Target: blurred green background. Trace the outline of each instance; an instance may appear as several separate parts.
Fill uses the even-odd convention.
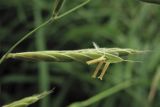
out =
[[[31,62],[15,60],[9,60],[0,65],[0,106],[33,94],[56,87],[54,93],[40,102],[33,105],[30,107],[65,107],[79,101],[86,101],[85,103],[87,107],[160,107],[160,87],[159,83],[160,73],[160,25],[160,6],[153,4],[143,3],[138,0],[91,0],[90,3],[77,11],[59,20],[54,23],[50,24],[39,30],[33,35],[18,46],[14,51],[15,52],[43,50],[70,50],[88,48],[93,48],[92,41],[96,42],[99,46],[109,48],[113,47],[128,48],[147,50],[151,50],[152,52],[142,55],[138,55],[130,58],[134,60],[142,60],[144,63],[130,63],[126,62],[114,64],[110,66],[105,76],[103,81],[91,78],[92,72],[95,68],[95,66],[90,66],[83,64],[74,62],[70,63],[63,63]],[[25,34],[48,19],[52,13],[52,11],[55,0],[0,0],[0,54],[1,56],[16,42]],[[65,4],[61,12],[62,13],[84,1],[82,0],[66,0]],[[129,87],[125,86],[124,81],[135,80],[139,82]],[[85,105],[79,105],[82,103],[76,103],[74,107],[84,107]],[[97,97],[91,98],[94,96],[98,95],[99,93],[103,93]]]

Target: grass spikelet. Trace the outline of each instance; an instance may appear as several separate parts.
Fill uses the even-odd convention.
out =
[[[99,48],[101,52],[100,52],[93,48],[90,49],[73,50],[57,51],[59,50],[49,51],[45,51],[27,52],[15,53],[11,53],[6,56],[6,59],[10,59],[10,58],[23,60],[36,61],[44,61],[61,62],[67,62],[76,61],[90,64],[98,62],[105,59],[109,62],[112,63],[116,63],[124,61],[127,61],[120,57],[122,56],[120,55],[127,56],[135,52],[134,54],[141,54],[136,50],[134,50],[130,49],[129,51],[123,50],[125,49],[115,48]],[[116,53],[117,53],[117,55],[113,54]]]
[[[141,62],[139,61],[135,61],[123,59],[121,56],[127,56],[131,54],[140,54],[145,52],[146,51],[142,51],[130,49],[112,48],[98,48],[98,50],[94,48],[92,49],[87,49],[75,50],[55,51],[45,51],[29,52],[15,53],[11,53],[6,56],[6,59],[10,59],[11,58],[23,60],[36,61],[43,61],[60,62],[70,62],[74,61],[77,62],[86,63],[89,65],[95,64],[98,63],[98,64],[92,76],[94,78],[96,78],[98,72],[101,68],[102,64],[105,63],[105,66],[104,66],[102,71],[99,77],[97,77],[101,80],[102,80],[105,73],[107,69],[111,63],[117,63],[125,61],[130,62]]]
[[[52,90],[48,91],[46,91],[42,93],[28,97],[22,99],[14,102],[7,105],[1,106],[4,107],[26,107],[34,103],[48,95],[52,93],[54,91]]]

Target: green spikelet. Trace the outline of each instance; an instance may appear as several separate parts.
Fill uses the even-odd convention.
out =
[[[27,107],[32,104],[43,98],[53,92],[53,90],[49,90],[51,91],[46,91],[40,94],[36,95],[35,95],[28,97],[22,99],[9,104],[2,106],[3,107]]]
[[[43,51],[31,52],[13,53],[9,53],[6,57],[6,59],[10,59],[11,58],[23,60],[36,61],[43,61],[60,62],[69,62],[74,61],[78,62],[87,63],[88,65],[97,64],[98,62],[98,65],[95,70],[92,76],[94,78],[96,78],[98,73],[101,68],[103,68],[101,74],[98,78],[101,80],[102,80],[104,75],[108,68],[111,63],[116,63],[124,61],[131,62],[141,62],[139,61],[126,60],[121,57],[123,56],[127,56],[131,54],[138,54],[148,52],[146,51],[142,51],[131,49],[112,48],[94,48],[92,49],[88,49],[74,50],[56,51]],[[104,63],[104,67],[102,67],[103,65]]]
[[[88,49],[74,50],[56,51],[43,51],[31,52],[13,53],[8,54],[6,58],[7,59],[11,58],[24,60],[35,61],[44,61],[61,62],[68,62],[75,61],[79,62],[86,63],[86,61],[93,60],[98,58],[102,56],[104,56],[107,60],[107,61],[111,63],[115,63],[124,61],[126,61],[122,59],[121,56],[127,56],[131,54],[139,54],[144,52],[145,51],[140,51],[131,49],[127,49],[113,48],[99,48],[99,50],[92,48],[94,49]]]

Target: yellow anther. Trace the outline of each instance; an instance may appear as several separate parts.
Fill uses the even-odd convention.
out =
[[[108,62],[107,61],[99,77],[97,77],[101,80],[102,80],[104,75],[106,72],[108,68],[110,63]]]
[[[96,78],[97,75],[99,70],[100,70],[101,66],[103,65],[104,61],[103,61],[99,62],[99,63],[96,68],[92,76],[94,78]]]
[[[105,61],[107,59],[103,56],[101,57],[96,59],[90,60],[86,62],[88,65],[94,64],[102,61]]]

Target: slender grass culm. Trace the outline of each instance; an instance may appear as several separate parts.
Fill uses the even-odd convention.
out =
[[[11,52],[21,43],[26,39],[29,37],[39,29],[49,24],[49,23],[53,23],[54,21],[59,19],[69,14],[82,7],[91,1],[89,0],[87,0],[73,8],[64,13],[59,15],[59,12],[62,7],[65,0],[56,0],[55,7],[54,7],[52,16],[46,21],[31,31],[25,35],[17,42],[5,53],[7,54],[4,54],[0,60],[0,64],[3,62],[7,55]]]

